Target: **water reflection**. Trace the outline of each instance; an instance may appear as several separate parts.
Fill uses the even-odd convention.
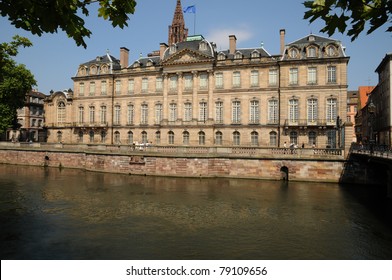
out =
[[[132,176],[85,172],[79,170],[8,166],[0,164],[1,220],[1,259],[390,259],[392,255],[392,231],[388,201],[363,201],[357,197],[364,189],[348,189],[335,184],[305,183],[226,179],[196,179]],[[372,211],[381,204],[385,211]]]

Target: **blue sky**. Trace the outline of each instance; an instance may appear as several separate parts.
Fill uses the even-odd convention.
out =
[[[168,27],[172,21],[176,0],[139,0],[137,5],[135,14],[130,16],[129,26],[123,29],[118,28],[113,29],[110,23],[96,16],[96,4],[92,5],[90,16],[85,19],[86,25],[93,33],[87,41],[88,48],[79,47],[61,31],[54,34],[45,34],[41,38],[19,29],[15,29],[5,18],[0,18],[1,42],[9,42],[13,35],[19,34],[28,38],[32,41],[33,47],[21,49],[16,61],[26,65],[33,73],[38,83],[37,89],[47,95],[51,89],[57,91],[74,87],[71,78],[75,75],[78,65],[108,52],[119,59],[119,47],[127,47],[130,51],[130,63],[137,59],[141,53],[144,57],[150,52],[158,49],[161,42],[167,43]],[[302,18],[306,9],[302,4],[303,0],[245,0],[241,1],[227,0],[182,0],[182,6],[196,5],[196,14],[183,14],[190,34],[202,34],[207,40],[217,43],[218,50],[228,48],[228,35],[234,34],[237,38],[237,48],[259,47],[261,43],[270,54],[279,54],[279,29],[286,29],[286,43],[290,43],[311,33],[327,37],[327,35],[319,32],[322,27],[322,20],[311,24]],[[392,52],[392,34],[385,32],[387,25],[369,35],[363,34],[353,42],[347,36],[337,33],[331,37],[340,40],[346,48],[346,53],[350,58],[348,73],[349,89],[354,90],[361,85],[376,85],[378,80],[375,70],[386,53]]]

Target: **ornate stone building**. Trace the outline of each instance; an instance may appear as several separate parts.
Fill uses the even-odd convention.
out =
[[[120,48],[120,60],[106,53],[79,66],[76,76],[72,78],[74,82],[74,91],[67,94],[60,92],[52,94],[46,101],[46,123],[49,133],[48,142],[114,144],[151,143],[155,145],[202,145],[283,147],[285,142],[306,146],[331,147],[344,146],[344,134],[338,119],[346,121],[347,79],[347,64],[349,59],[339,41],[311,34],[291,43],[284,45],[285,31],[281,30],[281,54],[272,55],[262,47],[238,49],[236,35],[229,35],[229,50],[218,51],[216,45],[200,35],[187,37],[180,1],[177,1],[173,22],[169,29],[169,44],[161,43],[160,50],[129,64],[129,49]]]

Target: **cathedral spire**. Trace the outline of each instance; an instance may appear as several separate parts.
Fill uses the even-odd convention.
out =
[[[169,30],[168,43],[170,45],[180,42],[186,41],[186,39],[188,35],[188,30],[189,29],[185,28],[185,24],[182,7],[181,2],[181,0],[177,0],[177,2],[176,6],[172,23],[173,24],[169,26]]]

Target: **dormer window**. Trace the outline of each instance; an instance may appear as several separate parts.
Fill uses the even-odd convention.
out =
[[[315,41],[315,37],[312,35],[311,34],[308,38],[309,43],[310,42],[314,42]]]
[[[298,49],[296,48],[292,48],[289,50],[289,54],[290,58],[297,58],[299,53]]]
[[[242,59],[243,57],[242,53],[240,52],[236,52],[234,58],[235,59]]]
[[[326,50],[327,55],[330,56],[336,56],[336,47],[332,45],[329,45]]]
[[[207,43],[204,41],[202,41],[199,45],[199,50],[202,51],[206,51],[207,49]]]
[[[81,67],[79,70],[79,75],[84,76],[87,74],[87,70],[86,72],[87,69],[85,67]]]
[[[139,61],[135,61],[133,65],[132,64],[133,68],[137,68],[140,67],[140,62]]]
[[[316,47],[312,46],[308,48],[307,51],[307,55],[309,58],[313,58],[317,57],[317,51]]]
[[[153,66],[153,61],[151,59],[147,61],[146,66],[148,67]]]
[[[108,72],[108,65],[102,65],[100,70],[101,74],[109,73]]]
[[[97,67],[95,66],[91,66],[90,69],[90,74],[93,75],[97,74]]]
[[[177,50],[177,46],[174,44],[173,43],[170,47],[169,52],[169,54],[172,54],[176,52]]]
[[[255,50],[254,50],[251,55],[251,58],[255,59],[256,58],[260,58],[260,54],[259,51]]]
[[[218,60],[221,61],[226,59],[226,57],[224,53],[219,53],[218,56]]]

